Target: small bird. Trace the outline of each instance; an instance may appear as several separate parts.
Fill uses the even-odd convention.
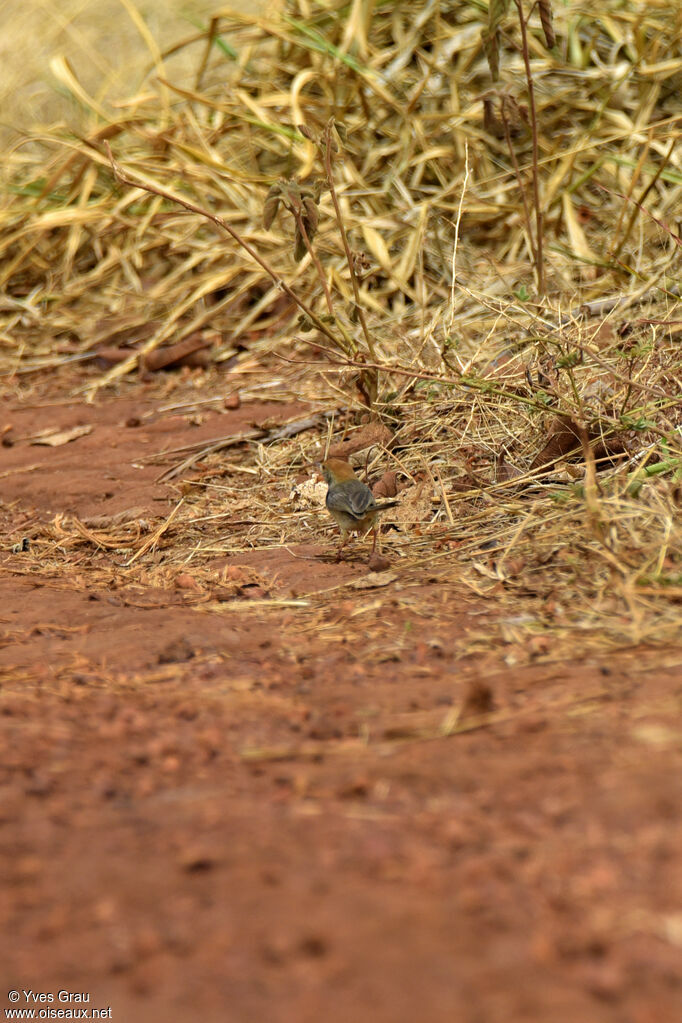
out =
[[[337,553],[337,560],[340,560],[343,549],[351,532],[366,534],[371,528],[373,534],[372,555],[376,549],[377,535],[376,520],[381,512],[398,504],[398,500],[377,503],[369,487],[357,478],[352,467],[346,460],[339,458],[330,458],[322,464],[322,471],[328,486],[326,498],[326,506],[341,530],[341,544]]]

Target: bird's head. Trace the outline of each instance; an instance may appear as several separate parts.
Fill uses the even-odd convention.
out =
[[[328,484],[335,483],[356,479],[355,473],[352,467],[346,460],[339,458],[331,458],[322,463],[321,467],[324,478]]]

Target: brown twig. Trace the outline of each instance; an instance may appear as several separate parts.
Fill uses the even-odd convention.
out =
[[[304,243],[314,265],[324,293],[329,314],[335,317],[335,313],[329,287],[321,264],[308,234],[300,208],[295,208],[292,204],[289,208],[293,216]]]
[[[333,141],[331,135],[335,120],[331,117],[325,129],[323,140],[323,150],[325,170],[329,189],[349,269],[356,307],[368,350],[372,359],[376,360],[375,350],[360,301],[359,289],[352,256],[334,184],[332,164],[332,151]]]
[[[536,268],[538,288],[540,295],[545,296],[546,290],[543,245],[543,216],[540,204],[539,181],[538,125],[533,82],[528,46],[526,20],[523,13],[522,0],[514,0],[518,12],[522,41],[522,52],[525,66],[529,101],[529,110],[531,122],[532,146],[532,175],[536,222]]]
[[[506,97],[503,95],[500,100],[500,111],[506,139],[510,155],[518,183],[519,189],[521,196],[526,226],[532,258],[537,268],[538,257],[537,248],[534,240],[529,207],[524,184],[515,151],[513,145],[507,114],[506,105]]]

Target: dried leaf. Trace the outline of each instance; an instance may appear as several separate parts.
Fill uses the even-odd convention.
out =
[[[498,139],[505,139],[505,129],[504,124],[495,111],[495,106],[492,98],[488,97],[484,97],[482,101],[483,105],[483,122],[484,130],[489,134]]]
[[[495,33],[506,15],[509,4],[509,0],[490,0],[488,10],[488,29],[490,34]]]
[[[365,240],[370,251],[378,263],[387,271],[392,272],[392,263],[387,246],[382,236],[373,228],[363,222],[362,225],[362,230]]]
[[[353,453],[367,449],[375,445],[380,445],[387,448],[393,440],[393,433],[386,425],[378,422],[368,424],[343,441],[330,446],[327,457],[346,458]]]
[[[366,369],[359,374],[356,381],[356,385],[364,403],[367,407],[372,408],[375,404],[378,393],[378,371],[373,369]]]
[[[530,467],[531,471],[537,468],[551,464],[572,452],[578,451],[581,446],[579,425],[568,416],[558,416],[551,424],[547,442],[533,460]]]
[[[495,32],[491,33],[484,29],[481,31],[481,37],[482,43],[490,69],[492,80],[496,82],[499,78],[499,33]]]
[[[499,581],[501,577],[497,568],[492,568],[481,562],[472,562],[472,568],[477,572],[484,577],[492,580]],[[504,576],[502,576],[503,580]]]
[[[91,433],[94,428],[90,425],[76,426],[69,429],[43,434],[32,439],[30,443],[34,445],[41,445],[53,447],[59,447]]]
[[[265,229],[269,230],[273,223],[278,210],[281,199],[282,189],[282,184],[277,181],[270,189],[266,197],[263,209],[263,221]]]
[[[211,362],[209,355],[205,350],[211,347],[212,341],[206,338],[200,330],[181,341],[175,344],[159,348],[146,355],[143,360],[145,369],[150,372],[155,372],[163,369],[175,367],[182,365],[207,365]],[[203,355],[202,359],[190,359],[199,354]]]
[[[311,332],[314,328],[314,324],[306,314],[300,314],[302,315],[298,318],[297,325],[301,333],[306,333]]]
[[[310,242],[312,242],[318,228],[319,218],[319,214],[317,206],[313,198],[304,198],[303,203],[305,211],[303,218],[303,223]]]
[[[391,498],[397,496],[397,474],[393,471],[387,471],[373,488],[373,493],[376,498]]]
[[[266,230],[270,229],[274,221],[279,207],[280,201],[279,197],[275,196],[270,196],[265,201],[263,209],[263,223]]]
[[[575,254],[585,260],[596,263],[596,256],[590,248],[573,206],[572,199],[568,192],[564,192],[562,198],[564,217],[571,245]],[[584,279],[591,280],[596,278],[597,270],[596,265],[590,266],[581,266],[580,271]]]
[[[466,718],[476,717],[493,712],[495,708],[494,693],[489,683],[481,679],[472,679],[468,684],[459,716],[460,721]]]
[[[383,587],[388,585],[398,578],[398,573],[391,571],[385,571],[381,572],[371,572],[364,576],[351,582],[349,586],[354,589],[365,589]]]
[[[139,506],[124,510],[112,515],[102,515],[89,517],[82,519],[83,524],[90,529],[107,529],[133,523],[143,525],[146,529],[148,525],[149,508],[143,506]]]
[[[295,236],[294,257],[297,262],[303,258],[308,250],[304,239],[297,223],[295,230]]]

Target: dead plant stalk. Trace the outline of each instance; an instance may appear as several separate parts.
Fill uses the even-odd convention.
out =
[[[365,316],[360,301],[359,289],[352,256],[337,196],[333,178],[332,157],[332,132],[335,120],[331,117],[325,129],[323,144],[324,150],[324,160],[327,183],[330,193],[349,269],[350,277],[354,295],[355,305],[369,353],[373,361],[376,361],[376,355],[371,335],[368,329]]]
[[[539,164],[538,127],[533,78],[530,63],[527,34],[527,25],[523,11],[522,0],[514,0],[518,12],[522,43],[521,47],[524,61],[528,91],[532,141],[532,178],[536,223],[535,255],[538,290],[541,296],[546,295],[543,242],[543,216],[540,203],[539,180]]]

